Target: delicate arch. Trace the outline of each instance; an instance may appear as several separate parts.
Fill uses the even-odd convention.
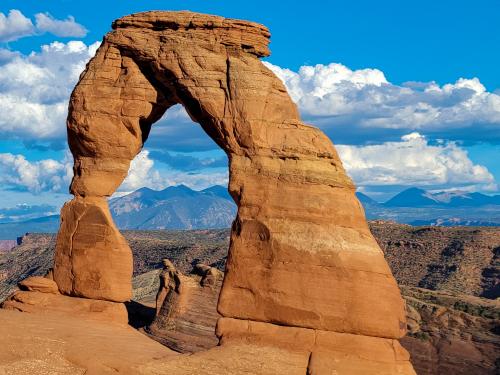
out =
[[[404,306],[396,283],[377,244],[369,231],[362,208],[356,198],[354,185],[346,175],[333,145],[322,132],[301,122],[297,109],[280,80],[262,64],[259,58],[268,55],[268,29],[253,23],[185,12],[147,12],[118,19],[83,74],[71,97],[68,119],[68,141],[75,160],[71,192],[76,197],[64,206],[56,251],[54,277],[62,293],[120,302],[130,299],[132,264],[130,250],[111,219],[106,200],[126,177],[130,162],[141,149],[152,125],[172,105],[182,103],[189,114],[228,155],[230,176],[229,191],[239,207],[233,226],[226,275],[217,308],[224,317],[238,319],[231,323],[221,324],[219,334],[238,331],[236,322],[243,320],[274,323],[281,325],[399,339],[405,332]]]

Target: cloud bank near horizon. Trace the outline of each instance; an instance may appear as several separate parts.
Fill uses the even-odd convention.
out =
[[[418,186],[430,189],[448,189],[452,187],[459,190],[476,190],[488,192],[498,191],[498,187],[493,176],[486,167],[472,162],[465,151],[452,142],[441,142],[431,145],[426,138],[415,132],[404,136],[400,141],[367,146],[336,145],[347,172],[359,186]],[[144,187],[159,190],[171,185],[183,184],[198,190],[214,185],[226,185],[228,181],[227,158],[210,159],[168,154],[167,162],[152,158],[155,152],[145,149],[133,160],[127,177],[120,187],[118,192],[128,192]],[[14,190],[29,191],[35,194],[43,192],[66,192],[72,176],[72,162],[71,157],[68,152],[66,158],[60,162],[50,159],[33,162],[29,162],[22,155],[0,154],[0,182]],[[188,158],[192,168],[188,168],[184,165],[174,168],[176,158]],[[157,169],[158,163],[164,163],[172,167],[167,171]],[[206,163],[216,163],[216,169],[207,172]]]
[[[498,191],[498,187],[493,176],[486,167],[472,162],[467,153],[455,143],[442,141],[431,145],[426,138],[417,132],[404,135],[399,142],[386,142],[377,145],[361,146],[337,145],[337,149],[348,173],[359,186],[386,186],[390,185],[407,186],[417,186],[431,189],[451,187],[462,190]]]

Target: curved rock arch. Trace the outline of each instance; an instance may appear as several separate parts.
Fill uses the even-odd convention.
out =
[[[87,66],[71,96],[68,118],[68,140],[74,159],[74,175],[70,189],[75,198],[63,206],[56,248],[54,278],[61,292],[69,295],[120,302],[129,300],[131,295],[132,258],[129,247],[113,223],[106,201],[126,177],[131,160],[140,152],[152,126],[173,104],[182,104],[189,114],[228,155],[230,176],[229,190],[238,206],[238,214],[233,224],[226,274],[218,305],[219,312],[224,316],[217,331],[220,337],[248,335],[249,321],[333,332],[397,339],[405,334],[405,309],[397,285],[379,247],[369,231],[362,207],[355,196],[355,187],[346,174],[331,142],[320,130],[302,123],[297,109],[280,80],[260,62],[260,58],[268,55],[269,31],[264,27],[254,23],[186,12],[147,12],[124,17],[114,22],[112,31],[106,35],[96,55]]]

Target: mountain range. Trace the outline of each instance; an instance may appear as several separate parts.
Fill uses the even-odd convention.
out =
[[[148,188],[142,188],[128,195],[110,200],[109,205],[112,214],[118,227],[122,229],[200,229],[229,228],[236,214],[236,207],[226,188],[221,186],[215,186],[199,191],[195,191],[184,185],[178,186],[172,186],[160,191],[156,191]]]
[[[109,206],[115,221],[120,229],[201,229],[230,227],[236,213],[236,206],[225,187],[216,185],[200,191],[195,191],[184,185],[168,187],[160,192],[145,187],[123,196],[110,199]],[[367,218],[371,220],[386,220],[415,225],[429,225],[452,226],[460,225],[489,226],[500,226],[500,195],[490,196],[481,193],[455,192],[430,192],[420,188],[412,187],[397,194],[386,202],[381,203],[360,192],[355,193],[365,209]],[[15,221],[11,218],[2,221],[0,215],[0,239],[13,239],[27,232],[56,232],[59,225],[59,215],[49,215],[25,220]],[[23,212],[28,210],[24,207]]]
[[[500,205],[500,195],[490,196],[476,192],[464,192],[460,191],[446,192],[430,192],[420,188],[412,187],[399,193],[384,203],[382,204],[386,207],[471,207],[478,207],[488,205]],[[372,199],[365,195],[363,199],[367,198]]]
[[[383,203],[378,202],[365,194],[359,192],[355,193],[365,209],[366,215],[369,220],[385,220],[414,225],[456,226],[460,225],[471,226],[500,226],[500,195],[491,196],[475,192],[464,192],[458,191],[448,192],[444,191],[438,192],[432,192],[413,187],[402,191]]]

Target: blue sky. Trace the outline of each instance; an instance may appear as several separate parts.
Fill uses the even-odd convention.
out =
[[[67,198],[67,185],[71,175],[71,158],[65,147],[65,105],[79,72],[94,52],[113,19],[134,12],[153,9],[174,10],[184,9],[261,22],[270,28],[272,54],[265,62],[286,84],[305,121],[321,128],[337,145],[346,168],[361,190],[380,200],[408,186],[418,186],[432,190],[451,189],[480,191],[491,194],[497,193],[500,176],[500,75],[500,2],[495,0],[469,1],[288,1],[106,1],[66,1],[2,0],[0,9],[0,109],[5,114],[0,121],[0,209],[24,203],[33,205],[48,204],[57,207]],[[135,160],[130,176],[121,188],[122,192],[134,190],[146,181],[149,187],[159,189],[182,182],[198,189],[227,180],[224,155],[197,125],[191,123],[181,108],[174,108],[154,127],[144,152]]]

